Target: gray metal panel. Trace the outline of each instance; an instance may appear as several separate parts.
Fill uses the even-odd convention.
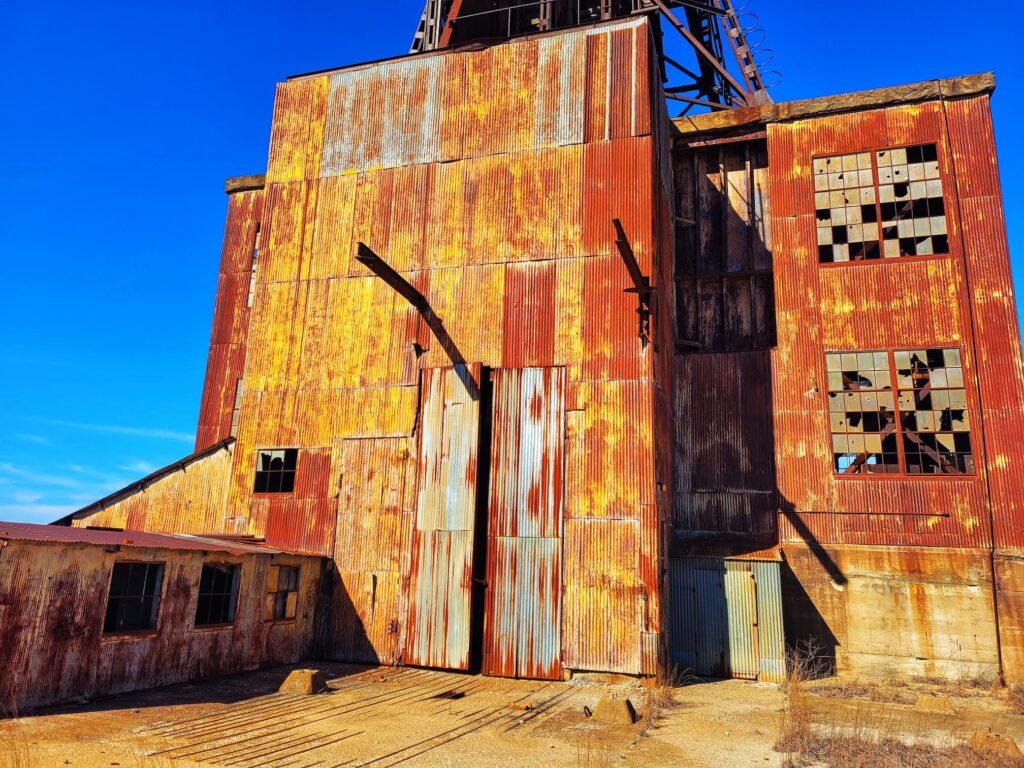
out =
[[[750,564],[746,563],[726,562],[726,570],[724,578],[728,628],[728,672],[731,677],[746,679],[757,679],[759,670],[758,659],[757,606],[755,580]]]
[[[757,588],[757,608],[758,630],[760,643],[759,680],[771,682],[781,682],[785,680],[786,674],[784,630],[781,590],[781,571],[779,563],[767,562],[757,562],[752,565]]]
[[[697,674],[720,677],[727,677],[729,668],[728,645],[729,627],[725,589],[725,572],[724,565],[720,560],[717,564],[709,563],[701,563],[695,571],[697,619],[696,623],[697,641],[697,656],[695,668]]]
[[[679,666],[683,671],[696,669],[696,631],[697,621],[695,587],[693,580],[693,571],[689,561],[672,557],[669,561],[669,601],[668,605],[669,647],[669,656],[671,664]]]

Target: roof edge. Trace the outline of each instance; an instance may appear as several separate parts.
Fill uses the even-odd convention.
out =
[[[994,93],[997,79],[992,71],[982,73],[830,96],[768,104],[760,106],[715,112],[673,119],[672,123],[682,135],[724,131],[761,124],[776,123],[876,108],[944,99],[968,97]]]
[[[232,194],[245,191],[262,190],[266,184],[266,174],[256,174],[229,178],[225,180],[224,190],[226,194]]]
[[[227,448],[236,442],[235,437],[229,437],[203,450],[192,454],[180,460],[160,469],[141,479],[51,523],[49,525],[70,527],[76,518],[104,509],[111,504],[137,492],[173,473],[191,464]]]

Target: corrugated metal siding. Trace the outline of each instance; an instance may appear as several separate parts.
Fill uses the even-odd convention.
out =
[[[669,615],[670,619],[669,647],[671,663],[701,675],[779,682],[785,679],[785,648],[780,578],[780,562],[762,562],[714,558],[671,558],[670,563]]]
[[[825,400],[824,351],[831,349],[876,349],[955,345],[962,347],[971,413],[978,414],[986,402],[985,388],[998,389],[1011,380],[1016,404],[1013,419],[1019,419],[1022,388],[1019,336],[1005,301],[1000,318],[982,330],[986,304],[974,281],[995,280],[1001,297],[1010,285],[1002,223],[993,205],[990,215],[973,212],[962,190],[976,188],[991,194],[993,145],[986,113],[964,106],[970,101],[908,106],[769,126],[770,184],[779,347],[773,358],[774,424],[781,508],[780,531],[783,540],[830,543],[984,547],[989,545],[986,473],[998,475],[997,462],[987,458],[977,417],[972,429],[978,477],[932,480],[879,479],[862,482],[832,475]],[[811,156],[852,152],[924,142],[938,143],[950,233],[951,257],[831,268],[819,268],[816,257]],[[999,356],[1010,364],[986,362],[983,350],[1005,345]],[[986,419],[984,443],[993,451],[991,427]],[[971,128],[958,124],[955,115],[970,114]],[[965,272],[960,234],[969,255]],[[1001,437],[998,452],[1010,456]],[[950,116],[948,137],[943,112]],[[971,332],[971,301],[976,330]],[[1005,498],[1021,496],[1016,487]]]
[[[561,611],[561,531],[563,506],[565,371],[559,367],[495,371],[492,376],[494,411],[491,449],[487,587],[484,633],[483,667],[485,674],[546,679],[560,679]]]
[[[783,604],[781,584],[781,564],[777,562],[753,562],[752,566],[757,595],[756,607],[757,611],[758,655],[759,665],[758,680],[765,682],[782,682],[787,678]]]
[[[949,136],[951,161],[960,198],[964,257],[973,302],[974,336],[979,393],[984,421],[984,438],[989,455],[987,465],[997,548],[1024,548],[1024,456],[1019,435],[1024,431],[1024,361],[1021,354],[1021,338],[1009,256],[989,98],[983,97],[944,103]]]
[[[105,507],[73,521],[76,527],[104,527],[163,533],[218,534],[234,534],[239,532],[225,514],[234,449],[232,445],[183,465],[178,469],[142,487],[131,487],[123,495],[113,498]]]
[[[423,377],[418,479],[418,499],[414,534],[408,624],[409,630],[405,661],[413,665],[459,669],[468,669],[470,648],[472,569],[480,426],[480,394],[481,370],[479,366],[424,370]]]
[[[11,541],[0,556],[0,605],[0,645],[4,650],[4,662],[0,667],[0,693],[19,711],[41,706],[214,677],[262,667],[293,663],[309,656],[313,647],[314,608],[319,587],[320,563],[317,559],[277,555],[273,563],[301,566],[297,621],[275,623],[262,620],[271,554],[230,555],[223,553],[123,546],[117,551],[103,545]],[[102,631],[112,566],[118,559],[164,563],[163,587],[156,632],[128,637],[103,637]],[[202,563],[238,563],[242,568],[234,627],[195,632],[194,619]]]
[[[232,194],[228,199],[228,210],[215,304],[209,354],[199,417],[195,450],[201,451],[230,436],[237,380],[243,376],[250,311],[247,302],[257,226],[262,218],[264,199],[263,189]]]
[[[585,668],[647,673],[656,668],[661,623],[662,523],[670,517],[670,469],[655,470],[655,440],[671,446],[670,367],[652,349],[671,350],[671,291],[658,291],[653,344],[640,344],[636,294],[614,245],[613,218],[621,218],[645,273],[657,283],[671,280],[673,254],[667,131],[647,18],[636,19],[501,45],[373,65],[290,81],[279,88],[272,134],[261,262],[248,338],[245,385],[226,516],[238,531],[284,539],[318,553],[335,544],[335,655],[352,660],[414,658],[462,664],[462,648],[449,648],[438,609],[454,601],[450,621],[470,588],[468,574],[447,572],[471,561],[467,537],[453,535],[473,530],[469,492],[451,509],[430,500],[459,487],[475,469],[464,454],[466,435],[450,433],[434,483],[417,482],[419,533],[408,541],[399,570],[377,570],[345,548],[345,511],[326,505],[302,507],[251,497],[254,456],[260,448],[297,447],[303,453],[339,449],[340,439],[408,439],[436,415],[417,409],[432,385],[424,371],[453,365],[450,356],[407,303],[353,259],[357,242],[364,241],[424,294],[464,360],[497,369],[555,365],[565,367],[567,402],[575,407],[564,457],[580,497],[565,514],[576,519],[630,520],[632,576],[598,596],[618,617],[611,628],[593,626],[573,641]],[[577,542],[598,558],[587,567],[604,574],[610,553],[593,542]],[[584,589],[574,592],[575,609],[591,618],[601,612]],[[436,605],[426,596],[430,577],[415,576],[421,566],[439,578]],[[537,544],[538,569],[558,568]],[[339,623],[354,615],[359,626],[346,635]],[[415,623],[419,598],[429,600],[421,624]],[[409,581],[408,614],[404,606],[403,578]],[[593,63],[588,70],[588,50],[604,51]],[[541,590],[537,610],[551,611]],[[591,129],[601,142],[586,144]]]

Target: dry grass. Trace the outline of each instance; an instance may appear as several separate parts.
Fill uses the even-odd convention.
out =
[[[873,732],[856,722],[834,723],[826,729],[813,726],[808,698],[807,683],[816,677],[821,668],[812,655],[792,654],[788,660],[788,678],[783,687],[786,695],[781,734],[775,750],[787,754],[786,768],[800,768],[804,766],[826,766],[830,768],[931,768],[938,766],[953,768],[1022,768],[1022,760],[997,751],[984,751],[965,746],[937,747],[915,742],[915,734],[894,732],[897,727],[894,720],[884,733]],[[995,689],[991,680],[978,678],[964,681],[922,680],[881,684],[857,682],[847,682],[813,686],[813,694],[825,697],[862,698],[885,703],[915,703],[914,683],[941,688],[949,695],[992,695]],[[1016,692],[1016,706],[1024,706],[1024,691]]]
[[[1008,704],[1010,709],[1013,714],[1024,715],[1024,686],[1016,685],[1008,687]]]
[[[980,752],[965,746],[938,748],[922,744],[908,745],[899,740],[891,738],[877,741],[867,738],[852,736],[810,736],[802,752],[790,758],[789,766],[806,766],[822,764],[832,768],[934,768],[939,765],[948,768],[1020,768],[1021,761],[996,752]]]

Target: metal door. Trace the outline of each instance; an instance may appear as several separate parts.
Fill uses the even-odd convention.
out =
[[[419,444],[417,513],[413,534],[406,663],[419,666],[465,670],[469,668],[470,644],[473,543],[477,485],[477,462],[480,438],[480,366],[423,370]]]
[[[696,672],[701,675],[716,677],[728,677],[729,664],[728,651],[728,615],[726,606],[724,578],[725,572],[723,567],[712,569],[698,569],[695,573],[697,645],[696,662]]]
[[[493,371],[493,410],[488,517],[487,589],[485,604],[483,671],[487,675],[540,679],[561,678],[561,559],[565,370],[557,367]]]
[[[729,672],[731,677],[736,678],[757,680],[759,669],[756,587],[754,577],[750,563],[727,563],[725,577],[725,593],[729,625]]]

